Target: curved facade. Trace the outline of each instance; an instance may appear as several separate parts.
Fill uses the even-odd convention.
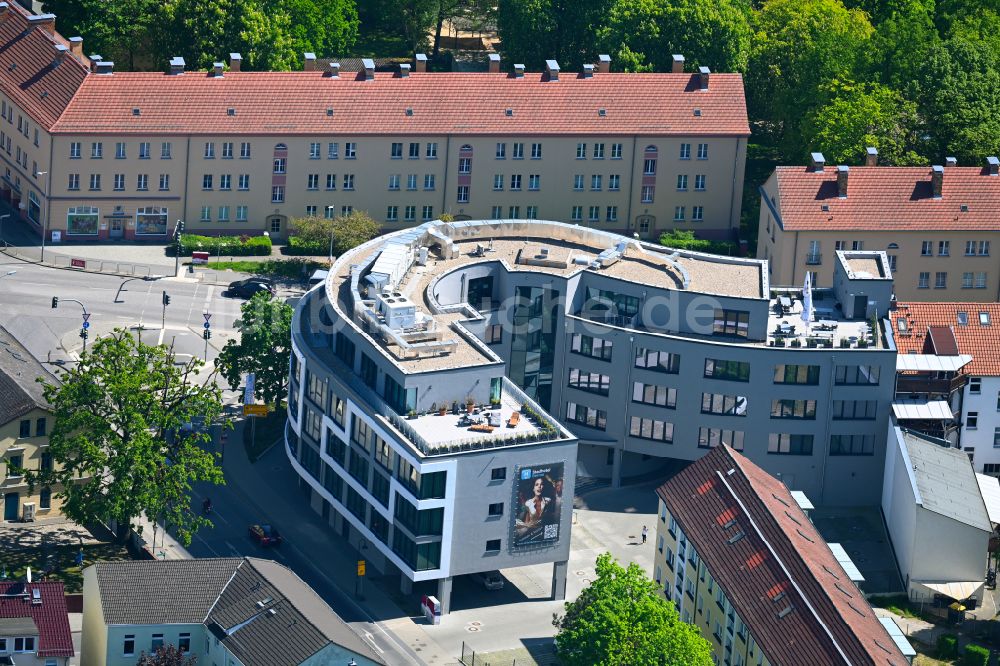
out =
[[[885,263],[884,254],[844,255],[837,289],[813,292],[814,322],[801,319],[802,290],[771,288],[765,262],[676,251],[601,231],[555,222],[528,220],[431,222],[376,239],[339,258],[324,285],[310,292],[295,310],[288,452],[323,512],[321,497],[409,579],[419,580],[546,561],[564,562],[568,553],[569,514],[561,515],[559,538],[526,548],[518,543],[524,500],[519,474],[553,465],[546,481],[554,484],[558,465],[560,494],[549,493],[552,504],[571,497],[575,476],[611,477],[613,481],[654,470],[663,459],[694,460],[719,443],[729,444],[795,488],[826,504],[875,504],[878,500],[896,356],[885,343],[879,318],[887,307],[891,281],[888,270],[861,271]],[[420,511],[442,509],[440,535],[416,534],[406,527],[413,517],[396,509],[401,498]],[[500,418],[491,432],[458,423],[467,402],[485,407],[476,418],[488,420],[492,407]],[[434,497],[420,494],[424,477],[444,479]],[[462,534],[463,548],[449,547],[456,533]],[[482,538],[484,551],[467,546]]]

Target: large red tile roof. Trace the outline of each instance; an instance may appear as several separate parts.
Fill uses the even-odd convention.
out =
[[[890,313],[893,335],[899,353],[934,353],[926,346],[929,333],[943,327],[949,328],[957,345],[957,353],[971,355],[974,359],[962,369],[962,373],[975,376],[1000,376],[1000,303],[910,302],[900,302]],[[980,324],[979,312],[988,312],[990,324],[985,326]],[[958,312],[965,312],[967,325],[959,325]],[[901,318],[907,320],[906,331],[900,332],[898,322]],[[937,348],[937,354],[948,355],[950,350]],[[942,336],[934,336],[935,341]]]
[[[322,72],[227,72],[221,79],[204,72],[189,71],[179,75],[131,72],[88,76],[53,130],[62,133],[157,134],[373,135],[384,134],[409,135],[641,135],[749,135],[742,77],[738,74],[711,74],[709,90],[699,90],[697,74],[645,73],[597,73],[591,79],[563,73],[557,83],[538,73],[527,73],[522,80],[506,74],[476,73],[414,73],[405,78],[389,73],[376,73],[372,81],[351,73],[333,79]]]
[[[29,583],[8,581],[0,583],[0,619],[32,618],[38,630],[38,639],[37,652],[39,657],[71,657],[75,655],[62,582],[39,582]],[[32,603],[32,591],[37,589],[40,593],[41,603]]]
[[[58,35],[51,34],[39,26],[30,24],[27,17],[31,14],[11,0],[4,17],[0,19],[0,92],[28,114],[34,122],[46,129],[51,128],[67,106],[82,83],[88,75],[89,63],[78,60],[67,52],[60,62],[56,62],[57,44],[69,48],[68,42]]]
[[[777,167],[776,174],[782,228],[789,231],[840,231],[847,230],[870,231],[892,230],[905,231],[1000,231],[1000,176],[990,176],[984,167],[945,167],[941,198],[933,199],[931,189],[931,167],[849,167],[847,198],[840,199],[838,195],[836,167],[827,165],[823,172],[814,172],[808,167]]]
[[[876,664],[906,666],[907,661],[808,518],[782,483],[727,446],[719,446],[668,481],[657,492],[771,663],[783,665],[801,664],[806,657],[811,666]],[[788,606],[792,610],[778,617]]]

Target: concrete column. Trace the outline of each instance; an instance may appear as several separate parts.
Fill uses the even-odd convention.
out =
[[[438,591],[436,595],[441,606],[441,615],[447,615],[450,611],[450,598],[452,590],[453,577],[446,577],[438,580]]]
[[[622,479],[622,466],[623,450],[615,447],[614,452],[612,468],[611,487],[614,488],[620,488]]]
[[[551,590],[551,595],[553,600],[560,601],[564,600],[566,595],[566,580],[568,565],[567,561],[553,562],[553,572]]]
[[[400,576],[400,592],[405,595],[412,595],[413,583],[406,575],[401,573]]]

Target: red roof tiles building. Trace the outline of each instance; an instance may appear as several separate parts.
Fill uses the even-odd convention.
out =
[[[657,527],[667,554],[665,565],[657,559],[657,571],[665,567],[666,587],[670,591],[677,576],[672,562],[674,550],[682,563],[686,551],[691,573],[687,575],[688,588],[681,594],[673,594],[682,610],[705,633],[721,662],[735,649],[746,654],[756,647],[771,665],[873,664],[905,666],[908,661],[785,485],[724,444],[687,467],[657,490],[661,503],[661,520]],[[716,617],[720,626],[737,630],[722,629],[716,637],[711,618]]]
[[[75,653],[65,599],[63,582],[0,582],[0,643],[6,639],[9,643],[2,652],[15,651],[14,639],[19,637],[23,642],[30,638],[35,650],[24,650],[36,654],[38,658],[74,657]],[[28,647],[22,642],[23,648]]]
[[[900,354],[971,355],[973,360],[963,367],[959,373],[974,376],[1000,376],[1000,303],[935,303],[901,302],[890,313],[894,341]]]

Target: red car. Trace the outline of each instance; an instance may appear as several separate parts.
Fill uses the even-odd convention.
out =
[[[250,538],[262,546],[275,546],[280,544],[284,539],[277,530],[271,526],[266,525],[254,525],[250,527],[248,531]]]

